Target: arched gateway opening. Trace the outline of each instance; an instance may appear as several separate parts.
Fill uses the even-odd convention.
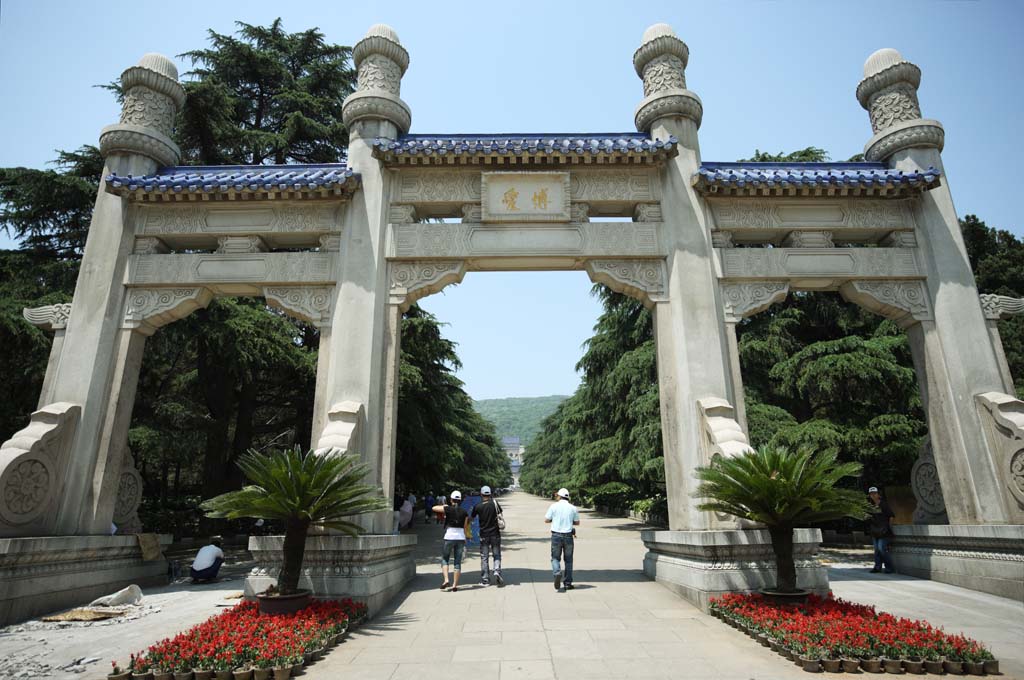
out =
[[[702,162],[697,135],[703,112],[699,98],[685,87],[688,48],[666,24],[649,28],[632,60],[645,86],[632,133],[408,135],[412,116],[399,91],[410,58],[391,28],[378,25],[353,48],[359,87],[343,104],[351,141],[345,166],[174,167],[180,153],[168,136],[184,94],[171,61],[151,54],[121,76],[126,99],[121,123],[105,128],[99,142],[107,162],[72,307],[34,310],[27,316],[58,333],[40,404],[28,427],[0,447],[0,532],[7,537],[50,536],[50,548],[108,576],[99,586],[156,575],[133,554],[130,537],[102,539],[114,512],[139,364],[147,334],[222,295],[255,295],[319,326],[321,331],[312,432],[313,447],[357,452],[384,493],[393,493],[400,315],[410,304],[476,271],[576,269],[653,309],[670,531],[645,532],[645,572],[703,606],[716,592],[757,589],[772,581],[767,534],[696,509],[692,470],[717,455],[732,455],[748,447],[734,325],[793,292],[827,290],[896,321],[907,330],[924,398],[936,471],[950,527],[908,527],[895,543],[898,568],[994,590],[1008,586],[1001,554],[1021,554],[1024,543],[1024,422],[991,320],[1020,309],[1015,300],[978,296],[941,166],[942,126],[922,118],[916,94],[921,72],[892,49],[872,54],[856,92],[874,130],[861,163],[758,164]],[[310,538],[305,573],[316,592],[358,596],[376,609],[412,577],[412,536],[390,536],[390,512],[363,518],[368,534],[356,539],[327,535]],[[278,566],[281,537],[253,537],[250,545],[260,567],[246,582],[249,592],[269,585]],[[815,590],[827,589],[826,571],[810,558],[821,536],[816,530],[796,534],[800,584]],[[33,590],[54,585],[41,578],[3,597],[19,602],[7,611],[28,611]]]

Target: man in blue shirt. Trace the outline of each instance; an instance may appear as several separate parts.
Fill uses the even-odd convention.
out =
[[[555,590],[560,590],[564,580],[565,589],[570,590],[574,589],[572,572],[573,564],[574,538],[574,527],[580,524],[578,509],[569,502],[570,494],[566,488],[560,488],[557,494],[559,500],[550,506],[545,516],[545,522],[551,524],[551,559]],[[564,555],[564,573],[562,569],[562,559]]]

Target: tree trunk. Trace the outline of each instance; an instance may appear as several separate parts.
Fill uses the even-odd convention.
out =
[[[797,588],[796,573],[793,555],[793,527],[777,527],[769,529],[773,551],[776,558],[777,576],[776,590],[780,592],[795,592]]]
[[[235,412],[235,427],[230,456],[225,461],[225,467],[222,478],[222,492],[231,491],[241,488],[245,482],[244,476],[236,464],[241,455],[245,453],[252,447],[254,435],[254,421],[257,403],[257,384],[253,381],[244,378],[238,393],[237,408]]]
[[[207,424],[204,450],[202,495],[206,499],[219,495],[224,489],[224,475],[228,457],[232,386],[227,373],[212,354],[200,332],[197,343],[197,365],[199,382],[202,386],[207,408],[210,414],[210,418]]]
[[[278,580],[278,588],[281,595],[297,592],[305,548],[305,544],[310,523],[308,519],[293,519],[286,521],[282,567]]]

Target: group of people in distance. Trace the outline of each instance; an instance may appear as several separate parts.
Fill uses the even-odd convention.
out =
[[[479,519],[481,574],[480,585],[487,587],[493,582],[500,588],[505,582],[501,574],[501,533],[505,525],[501,505],[493,498],[490,486],[483,486],[480,491],[482,500],[469,511],[462,507],[462,494],[457,489],[451,493],[446,503],[440,502],[432,506],[431,510],[443,523],[445,530],[441,552],[442,590],[453,593],[458,590],[462,564],[467,541],[472,539],[472,520]],[[557,500],[547,509],[544,522],[551,524],[551,560],[554,589],[573,590],[573,560],[575,528],[580,523],[579,512],[570,502],[570,493],[563,487],[556,494]]]

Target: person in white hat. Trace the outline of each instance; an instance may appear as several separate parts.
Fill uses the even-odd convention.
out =
[[[560,590],[563,584],[566,590],[574,589],[573,580],[574,527],[580,524],[578,509],[569,502],[570,496],[569,491],[565,488],[560,488],[557,493],[558,500],[549,507],[545,516],[545,522],[551,525],[551,560],[555,591]],[[564,572],[561,566],[564,556]]]
[[[881,496],[877,487],[873,486],[868,489],[868,494],[873,506],[869,521],[869,525],[874,547],[874,565],[870,572],[877,573],[883,571],[884,564],[884,573],[894,573],[894,569],[889,551],[889,545],[892,535],[890,521],[894,514],[890,506]]]
[[[472,508],[471,518],[479,518],[478,529],[480,540],[481,576],[480,584],[487,587],[490,583],[490,554],[493,554],[493,574],[495,582],[500,588],[505,584],[501,574],[501,524],[502,508],[492,497],[491,487],[485,485],[481,489],[482,501]]]
[[[456,490],[450,494],[448,505],[437,505],[432,508],[435,513],[443,513],[445,531],[442,550],[442,573],[443,581],[440,587],[444,590],[453,592],[457,591],[461,569],[461,565],[467,539],[471,537],[471,527],[468,512],[460,506],[462,496],[460,491]],[[449,579],[449,566],[452,566],[452,578]]]

